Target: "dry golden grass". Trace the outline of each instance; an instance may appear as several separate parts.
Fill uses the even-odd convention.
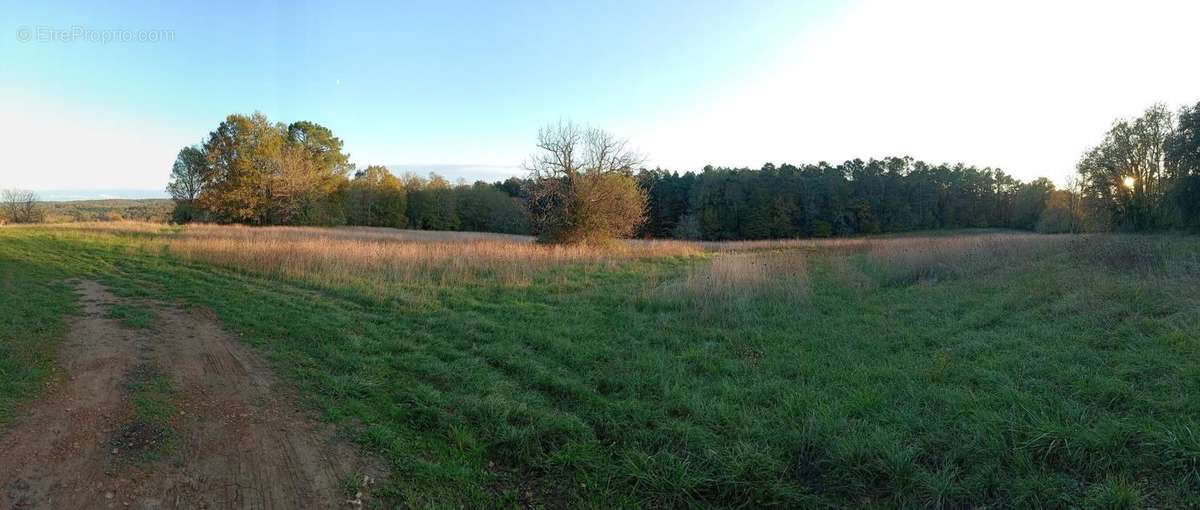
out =
[[[280,239],[295,240],[310,239],[339,241],[343,240],[358,241],[415,242],[425,243],[473,241],[484,241],[518,243],[533,243],[536,238],[528,236],[492,233],[471,232],[406,230],[377,227],[260,227],[237,225],[194,224],[183,227],[183,233],[190,237],[241,239]]]
[[[1101,239],[1074,236],[1007,233],[931,236],[719,242],[633,241],[600,246],[540,245],[528,236],[483,233],[418,231],[362,227],[336,228],[195,225],[172,227],[155,223],[125,222],[96,222],[44,225],[36,227],[100,234],[137,234],[183,258],[249,272],[295,278],[326,285],[364,287],[383,291],[397,285],[433,283],[438,284],[496,281],[509,285],[527,285],[536,275],[554,267],[577,265],[609,267],[626,261],[711,254],[709,260],[689,265],[684,275],[662,286],[658,290],[692,302],[744,302],[769,293],[795,303],[808,295],[808,260],[819,256],[837,266],[857,266],[852,255],[860,253],[886,283],[904,283],[951,278],[1013,264],[1072,246],[1077,253],[1123,266],[1156,264],[1151,254]],[[1141,242],[1122,238],[1125,244]]]
[[[909,237],[874,239],[866,244],[865,252],[868,261],[882,270],[884,279],[893,283],[909,283],[922,280],[934,280],[959,277],[977,271],[1000,268],[1066,248],[1073,236],[1065,235],[1018,234],[989,234],[939,237]]]
[[[156,234],[174,230],[170,225],[159,223],[131,221],[114,221],[112,222],[79,222],[0,225],[4,228],[17,229],[21,228],[43,230],[75,231],[93,233],[134,234]]]
[[[647,243],[621,243],[603,247],[546,245],[535,244],[530,237],[495,234],[413,231],[360,228],[335,229],[287,227],[251,227],[198,225],[186,227],[168,241],[170,251],[184,258],[253,272],[305,279],[331,285],[359,285],[383,289],[397,284],[429,282],[442,283],[477,281],[482,278],[495,279],[507,284],[527,284],[534,275],[549,268],[574,264],[614,264],[622,261],[697,255],[702,251],[692,244],[667,242]]]
[[[730,264],[735,263],[737,255],[747,253],[806,253],[813,257],[820,257],[829,264],[832,270],[856,281],[853,287],[867,289],[872,286],[854,260],[853,254],[861,254],[867,262],[866,267],[872,269],[885,283],[908,283],[960,277],[964,275],[1020,263],[1067,247],[1073,236],[1015,233],[967,233],[960,235],[923,236],[915,235],[863,238],[772,240],[698,243],[707,250],[718,254],[710,271],[720,272],[721,261]],[[714,281],[721,279],[714,272]]]
[[[798,287],[807,283],[807,259],[803,253],[796,251],[739,253],[717,256],[708,264],[692,268],[684,278],[683,287],[689,294],[702,299],[713,298],[731,293],[748,293],[767,286],[785,282],[790,286]]]
[[[835,239],[789,239],[767,240],[733,241],[709,241],[695,243],[710,251],[723,252],[751,251],[764,250],[793,250],[797,249],[826,251],[841,250],[859,250],[868,246],[873,240],[865,238],[839,238]]]
[[[808,254],[798,250],[764,250],[748,252],[718,253],[705,263],[689,265],[684,275],[657,288],[655,297],[700,311],[702,315],[710,318],[755,317],[762,313],[776,313],[806,302],[809,295]],[[731,313],[731,309],[740,309],[741,313]]]

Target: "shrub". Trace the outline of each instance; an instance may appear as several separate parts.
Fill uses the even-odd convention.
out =
[[[555,242],[578,243],[596,243],[614,239],[630,237],[644,221],[647,198],[644,192],[631,177],[621,174],[597,174],[582,176],[576,180],[564,223],[545,233],[545,238]]]

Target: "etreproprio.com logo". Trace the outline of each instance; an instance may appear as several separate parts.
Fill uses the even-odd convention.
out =
[[[41,25],[39,26],[19,26],[16,31],[16,37],[19,42],[26,43],[30,42],[49,43],[75,43],[79,42],[99,44],[120,43],[147,43],[170,42],[174,41],[175,35],[174,30],[160,29],[99,28],[77,25],[65,28]]]

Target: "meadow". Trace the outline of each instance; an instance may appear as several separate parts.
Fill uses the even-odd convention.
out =
[[[409,507],[986,507],[1115,508],[1200,507],[1200,238],[1168,235],[1046,235],[993,231],[815,240],[716,243],[630,242],[598,247],[548,247],[519,236],[344,228],[185,226],[138,223],[96,223],[0,228],[0,424],[37,396],[54,362],[54,345],[77,306],[67,278],[97,279],[119,295],[206,309],[266,358],[307,408],[385,464],[390,474],[376,488],[379,503]]]

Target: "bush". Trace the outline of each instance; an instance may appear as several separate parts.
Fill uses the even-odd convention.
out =
[[[543,238],[556,242],[578,243],[595,243],[613,239],[630,237],[644,221],[647,198],[645,193],[631,176],[620,174],[596,174],[582,176],[576,180],[565,221],[543,234]]]
[[[177,201],[173,208],[171,218],[171,223],[184,224],[194,222],[203,221],[203,212],[191,201]]]

